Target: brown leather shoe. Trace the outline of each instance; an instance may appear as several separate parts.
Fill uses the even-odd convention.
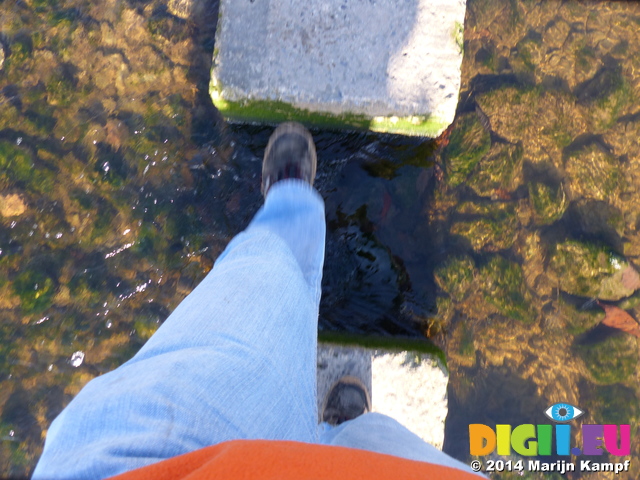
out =
[[[293,122],[286,122],[278,126],[272,134],[266,148],[263,161],[262,176],[262,193],[266,197],[269,189],[273,184],[283,179],[292,178],[300,179],[313,185],[316,173],[317,161],[315,146],[310,132],[301,124]]]

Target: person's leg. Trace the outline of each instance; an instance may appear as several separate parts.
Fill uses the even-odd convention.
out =
[[[34,474],[34,479],[103,478],[209,445],[233,439],[282,439],[312,442],[317,439],[316,370],[317,323],[325,239],[324,201],[309,184],[299,180],[282,180],[270,187],[265,204],[245,231],[233,239],[202,283],[182,302],[138,353],[119,368],[89,382],[53,423],[49,429],[43,454]]]
[[[362,449],[384,454],[392,455],[408,459],[427,462],[460,469],[468,472],[475,473],[470,467],[444,453],[423,440],[391,417],[378,413],[369,412],[335,426],[324,423],[320,424],[319,444],[331,445]]]

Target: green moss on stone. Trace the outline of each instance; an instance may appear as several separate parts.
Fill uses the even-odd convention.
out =
[[[22,312],[29,313],[40,312],[50,306],[56,290],[55,281],[42,270],[35,267],[29,267],[19,273],[13,282],[13,286],[14,292],[20,297]]]
[[[437,312],[436,316],[432,319],[430,324],[428,325],[431,330],[436,333],[442,331],[444,326],[449,323],[454,313],[454,308],[453,303],[450,297],[444,296],[438,296],[436,299],[436,306]],[[436,328],[432,328],[435,324]]]
[[[534,212],[536,223],[544,225],[552,223],[561,218],[567,208],[566,196],[563,188],[561,184],[554,187],[541,182],[530,182],[528,185],[530,205]]]
[[[223,99],[220,94],[220,89],[212,86],[211,95],[214,105],[227,120],[243,123],[255,123],[275,125],[285,121],[297,121],[312,127],[335,129],[344,129],[369,130],[381,132],[432,137],[436,136],[447,126],[447,122],[428,116],[394,117],[379,117],[371,118],[365,115],[352,113],[336,114],[325,112],[313,112],[295,107],[285,102],[274,100],[257,100],[231,101]]]
[[[500,256],[493,256],[485,266],[481,268],[479,277],[485,300],[490,304],[497,308],[502,315],[525,324],[532,324],[535,320],[535,313],[529,299],[529,295],[526,288],[521,267],[517,264],[509,261]]]
[[[595,121],[595,125],[597,129],[602,130],[612,127],[624,111],[630,106],[635,105],[633,91],[629,81],[620,75],[619,81],[615,83],[615,87],[610,94],[596,102],[594,106],[590,111],[592,117]]]
[[[520,171],[523,152],[522,145],[505,144],[499,143],[492,146],[488,153],[480,162],[468,178],[466,183],[480,196],[489,197],[495,194],[497,190],[504,190],[509,191],[513,190],[516,186],[515,180]]]
[[[351,346],[378,350],[405,351],[431,354],[438,358],[442,366],[447,370],[447,363],[445,353],[429,340],[424,338],[388,337],[369,335],[358,335],[350,333],[333,331],[318,331],[318,342],[329,343],[346,346]]]
[[[476,274],[473,260],[467,256],[456,256],[449,258],[435,270],[434,274],[437,284],[456,301],[462,301],[465,295],[472,285]]]
[[[623,332],[615,332],[604,339],[594,344],[578,345],[575,349],[595,381],[600,384],[607,385],[626,381],[635,378],[636,367],[638,362],[638,349],[635,337]]]
[[[484,129],[475,113],[469,113],[458,118],[454,123],[453,130],[450,137],[449,143],[442,153],[445,161],[448,183],[454,187],[459,185],[464,182],[469,175],[480,161],[484,155],[488,153],[491,146],[491,141],[489,133]]]
[[[34,165],[32,158],[32,154],[27,150],[16,145],[15,143],[7,141],[0,141],[0,181],[3,177],[11,183],[17,184],[28,190],[42,193],[46,193],[51,191],[55,182],[55,173],[45,168]]]

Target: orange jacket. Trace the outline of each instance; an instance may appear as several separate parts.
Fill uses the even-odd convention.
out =
[[[208,447],[172,458],[113,477],[112,480],[236,480],[240,479],[289,480],[311,479],[318,480],[352,479],[375,480],[381,479],[422,480],[479,480],[478,476],[453,468],[386,455],[358,449],[287,441],[247,440],[235,440]]]

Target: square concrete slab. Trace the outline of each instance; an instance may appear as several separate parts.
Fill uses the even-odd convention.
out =
[[[297,120],[312,126],[354,128],[415,135],[438,136],[453,120],[459,95],[463,28],[466,0],[221,0],[210,88],[213,103],[231,121],[274,124],[287,120]]]
[[[448,407],[447,395],[448,373],[440,360],[434,355],[423,352],[339,345],[328,343],[318,343],[317,376],[318,411],[320,417],[326,396],[333,385],[343,376],[348,375],[357,377],[368,387],[371,397],[372,411],[382,413],[390,416],[408,428],[414,433],[437,448],[442,449],[444,438],[444,430]]]

